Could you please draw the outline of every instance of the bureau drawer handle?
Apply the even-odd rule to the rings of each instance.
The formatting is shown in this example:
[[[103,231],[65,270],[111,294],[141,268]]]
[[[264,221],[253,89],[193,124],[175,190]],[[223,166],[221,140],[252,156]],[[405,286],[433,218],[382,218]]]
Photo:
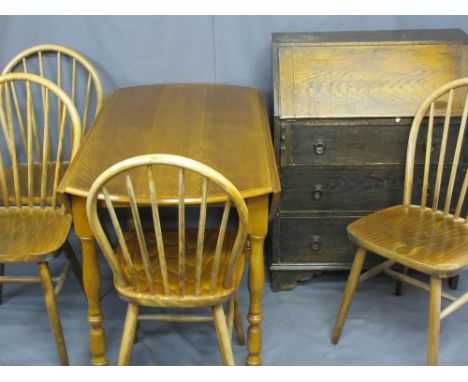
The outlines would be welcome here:
[[[316,200],[321,200],[323,195],[322,186],[323,185],[318,184],[314,186],[316,187],[315,188],[313,194],[313,198]]]
[[[309,245],[311,250],[313,251],[317,251],[321,249],[321,239],[319,235],[312,235],[312,240]]]
[[[325,142],[323,138],[318,138],[315,142],[313,148],[314,146],[314,151],[316,155],[322,155],[325,153],[326,149],[326,147]]]

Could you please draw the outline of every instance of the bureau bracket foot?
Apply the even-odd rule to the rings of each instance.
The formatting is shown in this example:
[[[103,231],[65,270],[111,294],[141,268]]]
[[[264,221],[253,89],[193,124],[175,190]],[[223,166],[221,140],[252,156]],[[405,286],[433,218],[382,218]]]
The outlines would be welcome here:
[[[315,277],[321,276],[321,271],[272,271],[271,276],[271,288],[273,292],[293,290],[296,286],[298,282],[303,282]]]

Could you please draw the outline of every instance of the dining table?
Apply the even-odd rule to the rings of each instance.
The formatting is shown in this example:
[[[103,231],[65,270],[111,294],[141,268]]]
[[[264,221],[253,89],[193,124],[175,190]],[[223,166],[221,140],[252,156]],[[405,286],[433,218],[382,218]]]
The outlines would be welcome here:
[[[215,169],[229,179],[238,189],[246,201],[249,214],[248,242],[250,247],[248,275],[249,306],[248,319],[246,365],[261,365],[262,335],[261,325],[263,320],[262,301],[265,279],[264,245],[270,216],[275,213],[280,193],[280,183],[264,96],[257,89],[247,87],[217,84],[156,84],[115,89],[106,99],[91,128],[86,134],[78,152],[71,162],[58,187],[58,191],[71,209],[75,233],[80,242],[82,253],[84,286],[87,299],[87,319],[89,326],[89,342],[92,365],[107,365],[105,332],[103,327],[104,315],[100,305],[101,289],[101,277],[96,244],[88,220],[86,210],[86,200],[94,180],[105,170],[115,163],[134,156],[153,153],[176,154],[199,161]],[[177,188],[173,196],[177,197]]]

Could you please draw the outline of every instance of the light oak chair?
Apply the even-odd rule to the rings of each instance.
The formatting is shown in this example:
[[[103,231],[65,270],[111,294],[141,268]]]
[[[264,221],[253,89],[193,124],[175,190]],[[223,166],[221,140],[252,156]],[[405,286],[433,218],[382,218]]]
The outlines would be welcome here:
[[[357,283],[368,279],[382,272],[399,280],[429,292],[428,346],[427,361],[428,365],[436,365],[438,357],[440,321],[468,301],[468,292],[457,298],[441,291],[441,279],[456,275],[468,265],[468,225],[466,199],[468,184],[466,130],[468,111],[468,78],[463,78],[449,83],[438,89],[425,100],[416,113],[410,132],[408,145],[403,204],[385,209],[371,214],[354,222],[348,226],[349,238],[359,246],[351,269],[332,337],[332,343],[337,344]],[[367,250],[387,258],[384,262],[361,274]],[[409,276],[392,268],[395,264],[418,271],[430,276],[430,285]],[[417,188],[418,180],[415,174],[415,158],[419,140],[424,142],[422,156],[425,162],[416,171],[422,173],[422,190]],[[434,158],[430,158],[436,141],[433,137],[438,133],[440,140],[439,154]],[[448,134],[451,129],[457,129],[456,138],[452,145]],[[441,313],[441,298],[452,302]],[[437,115],[445,116],[441,127],[437,125]],[[452,113],[458,116],[454,122]],[[415,198],[419,203],[414,204]]]
[[[53,82],[69,96],[80,114],[82,131],[85,133],[102,107],[104,97],[102,84],[97,71],[88,59],[78,52],[70,48],[54,44],[44,44],[28,48],[17,54],[4,68],[2,74],[6,74],[14,72],[32,73],[48,79]]]
[[[88,59],[78,52],[70,48],[54,44],[42,44],[25,49],[16,55],[4,68],[2,72],[3,75],[16,72],[21,72],[35,74],[52,81],[70,97],[80,116],[82,131],[83,135],[92,124],[102,106],[104,97],[102,84],[97,71]],[[3,264],[0,267],[0,276],[5,275],[5,268]],[[2,302],[2,289],[0,283],[0,306]],[[68,164],[64,163],[63,171],[65,171]],[[60,121],[61,115],[57,115],[57,120]],[[54,112],[59,113],[58,108]]]
[[[66,277],[71,269],[81,285],[81,268],[67,239],[72,222],[72,218],[59,198],[56,190],[66,165],[76,153],[81,139],[81,128],[79,116],[71,100],[60,88],[48,80],[32,74],[16,73],[0,76],[0,205],[0,264],[9,263],[37,263],[39,270],[39,277],[28,277],[0,276],[0,283],[41,283],[44,290],[46,304],[61,363],[68,364],[68,359],[60,321],[56,304],[56,297],[63,287]],[[59,255],[64,250],[68,260],[60,277],[51,278],[47,262]],[[50,117],[55,106],[61,111],[59,120]],[[56,282],[55,289],[52,282]]]
[[[245,256],[244,251],[248,222],[248,211],[242,196],[233,184],[222,175],[206,165],[184,157],[165,154],[156,154],[134,157],[115,164],[98,177],[91,188],[87,203],[87,213],[91,228],[114,274],[114,284],[121,298],[129,302],[122,339],[118,364],[125,365],[129,363],[138,320],[177,322],[201,322],[214,321],[223,363],[227,365],[235,365],[231,345],[232,322],[237,315],[238,336],[242,336],[240,325],[240,312],[236,303],[236,292],[241,279]],[[140,307],[189,308],[212,307],[212,316],[194,315],[183,315],[139,314]],[[109,239],[104,232],[96,207],[104,201],[119,244],[117,250],[113,249]],[[119,205],[130,204],[135,229],[124,234],[114,208]],[[160,216],[161,206],[177,206],[178,216],[177,228],[162,227]],[[207,210],[210,203],[225,204],[220,224],[216,229],[207,227]],[[200,205],[198,229],[188,229],[186,223],[186,205]],[[151,227],[144,229],[141,217],[141,206],[151,206]],[[237,230],[227,229],[231,207],[235,207],[239,220]],[[174,196],[167,196],[167,184],[173,185]],[[224,302],[229,304],[227,323],[223,306]]]

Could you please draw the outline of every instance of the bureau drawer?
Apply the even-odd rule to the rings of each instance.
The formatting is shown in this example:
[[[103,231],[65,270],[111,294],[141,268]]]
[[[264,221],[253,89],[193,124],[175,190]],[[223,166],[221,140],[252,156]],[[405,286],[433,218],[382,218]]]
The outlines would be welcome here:
[[[285,157],[280,163],[287,164],[349,164],[353,165],[366,164],[402,164],[406,162],[406,153],[411,121],[407,118],[399,123],[394,118],[392,125],[388,119],[384,122],[377,120],[369,120],[341,122],[337,121],[333,124],[323,122],[324,126],[316,123],[296,123],[284,128],[283,138],[288,141],[284,144],[285,149],[282,153]],[[432,157],[438,157],[442,130],[442,123],[438,122],[434,128],[436,132],[433,139],[433,146]],[[425,150],[425,139],[421,138],[418,142],[418,147],[415,160],[416,163],[423,163]],[[458,129],[451,129],[449,140],[449,147],[453,147]],[[420,137],[425,137],[427,133],[427,127],[423,125],[420,131]]]
[[[323,166],[304,166],[285,166],[281,170],[282,193],[281,198],[281,210],[325,210],[370,211],[401,203],[403,199],[404,165],[381,167],[377,166],[367,167]]]
[[[330,263],[351,264],[357,247],[349,240],[346,228],[350,223],[360,217],[280,217],[279,263],[283,264],[292,263]],[[370,262],[378,260],[375,258],[369,258]]]
[[[372,211],[403,203],[404,175],[405,169],[403,165],[372,166],[367,167],[353,166],[288,166],[281,169],[282,194],[280,210],[293,211],[324,211],[328,210],[349,211]],[[415,165],[415,171],[412,204],[420,204],[423,175],[423,165]],[[447,164],[444,168],[439,203],[439,208],[444,204],[451,166]],[[454,192],[457,194],[461,188],[466,166],[461,166],[455,181]],[[437,167],[433,166],[430,171],[430,180],[434,183]],[[433,183],[428,192],[428,205],[432,204]],[[456,205],[452,199],[451,211]]]

